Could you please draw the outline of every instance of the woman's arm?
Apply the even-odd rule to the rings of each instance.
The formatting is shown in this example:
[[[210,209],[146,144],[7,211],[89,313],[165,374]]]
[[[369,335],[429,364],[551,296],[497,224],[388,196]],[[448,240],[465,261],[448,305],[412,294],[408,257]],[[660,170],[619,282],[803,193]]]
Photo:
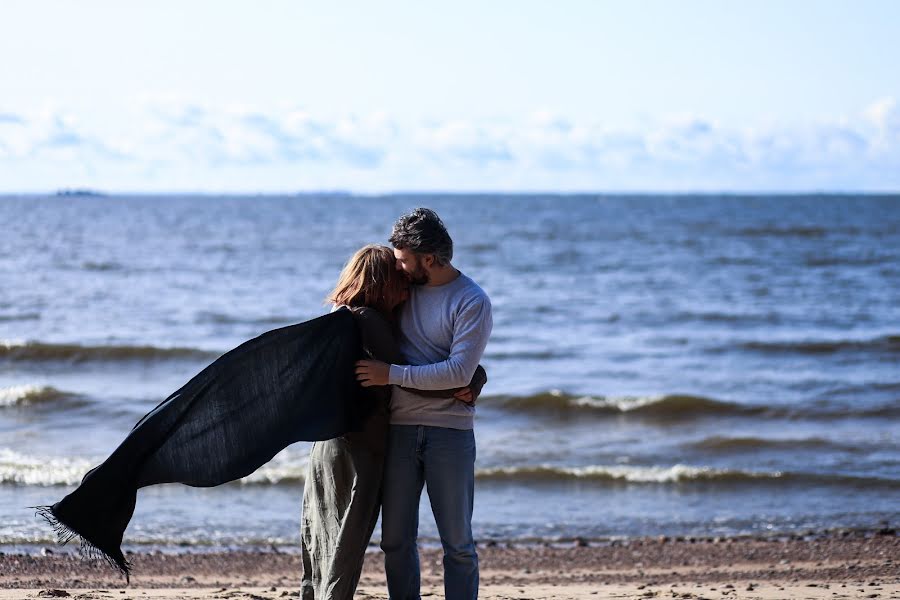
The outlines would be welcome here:
[[[485,370],[479,363],[468,386],[444,390],[417,390],[409,388],[401,388],[411,390],[418,395],[426,397],[436,397],[445,398],[455,396],[457,392],[466,389],[470,389],[472,396],[472,400],[465,403],[473,405],[479,396],[484,385],[487,381],[487,375]]]

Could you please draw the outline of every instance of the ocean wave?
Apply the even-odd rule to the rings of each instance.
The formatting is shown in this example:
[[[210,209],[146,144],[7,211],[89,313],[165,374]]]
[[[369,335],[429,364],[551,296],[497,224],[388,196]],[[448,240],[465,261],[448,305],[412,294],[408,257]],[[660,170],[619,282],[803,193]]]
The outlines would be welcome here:
[[[825,410],[820,413],[820,416],[829,417],[894,417],[900,415],[900,404],[893,402],[886,405],[863,408],[839,408],[832,410]]]
[[[500,467],[478,470],[475,475],[479,480],[519,482],[549,482],[572,481],[649,484],[720,483],[724,484],[777,482],[834,485],[900,487],[900,479],[838,474],[777,471],[757,471],[737,469],[728,469],[680,464],[665,466],[596,465],[573,467],[544,464],[513,467]]]
[[[27,455],[8,449],[0,448],[0,484],[11,484],[41,486],[72,485],[78,484],[88,470],[97,464],[83,458],[34,456]]]
[[[900,487],[900,480],[884,478],[837,474],[797,473],[778,471],[758,471],[677,464],[669,466],[600,465],[574,466],[539,464],[538,465],[504,466],[478,469],[475,474],[478,481],[528,483],[577,481],[601,483],[659,484],[707,483],[794,482],[833,485]],[[78,485],[86,472],[102,461],[88,458],[31,456],[9,449],[0,449],[0,484],[36,486],[65,486]],[[286,455],[277,457],[250,475],[236,481],[230,485],[270,486],[275,485],[303,485],[307,470],[307,460],[305,456]]]
[[[576,418],[584,414],[607,415],[631,415],[637,417],[683,419],[690,418],[740,416],[746,417],[827,419],[888,417],[900,415],[900,406],[895,401],[880,405],[854,406],[839,402],[823,401],[793,405],[761,405],[743,404],[694,395],[676,394],[641,396],[609,396],[573,395],[556,390],[525,396],[488,396],[481,400],[483,406],[498,406],[504,410],[547,414],[562,418]]]
[[[723,469],[676,464],[672,466],[649,466],[597,465],[578,467],[572,467],[549,465],[540,465],[483,469],[478,472],[478,478],[486,480],[548,481],[567,480],[618,481],[633,483],[677,483],[691,481],[748,481],[764,479],[779,479],[785,476],[782,472],[763,472]]]
[[[68,397],[72,397],[72,395],[57,389],[51,386],[25,384],[0,388],[0,407],[20,406],[52,401]]]
[[[108,271],[121,270],[125,268],[122,264],[114,261],[85,261],[81,263],[81,268],[85,270],[96,271]]]
[[[476,471],[476,478],[485,481],[555,481],[570,480],[619,481],[635,483],[675,483],[687,481],[740,481],[783,478],[782,472],[761,473],[736,470],[718,469],[677,464],[673,466],[594,466],[574,467],[543,465],[485,468]],[[9,449],[0,449],[0,483],[38,486],[77,485],[86,472],[101,461],[93,462],[85,458],[28,456]],[[246,485],[279,485],[302,484],[305,480],[307,465],[305,460],[276,460],[262,467],[252,474],[235,482]]]
[[[308,457],[291,454],[289,450],[286,454],[280,454],[251,474],[237,481],[241,484],[250,485],[304,484],[307,469]]]
[[[75,362],[98,361],[146,360],[185,359],[183,358],[208,359],[218,357],[220,353],[193,348],[179,347],[169,347],[117,345],[86,346],[78,344],[60,344],[31,341],[0,341],[0,359],[27,362],[54,361],[70,361]]]
[[[199,313],[195,317],[195,321],[199,323],[228,324],[243,324],[280,325],[295,323],[302,321],[303,317],[280,315],[276,315],[256,317],[252,317],[215,312],[204,311]]]
[[[851,384],[833,388],[824,393],[825,396],[832,397],[851,397],[866,393],[877,392],[882,392],[895,393],[900,392],[900,382],[867,382],[865,383]]]
[[[852,339],[793,341],[751,341],[740,343],[739,348],[746,350],[765,353],[790,353],[816,355],[836,353],[846,351],[900,352],[900,335],[887,335],[868,339]]]
[[[510,396],[494,397],[493,401],[512,409],[537,410],[578,413],[588,411],[604,413],[628,413],[665,416],[685,416],[693,414],[750,414],[762,412],[767,409],[759,407],[750,407],[700,396],[677,394],[646,396],[622,396],[618,397],[570,395],[556,390],[527,396]],[[487,397],[488,403],[493,400]]]
[[[5,321],[35,320],[39,320],[41,316],[40,312],[25,312],[27,313],[0,314],[0,322]]]
[[[762,264],[761,259],[745,256],[720,256],[710,259],[713,263],[721,265],[750,266],[754,266]]]
[[[749,227],[738,229],[736,233],[739,235],[749,237],[789,237],[812,238],[819,238],[827,235],[827,230],[821,227],[807,226],[765,226],[763,227]]]
[[[103,459],[92,459],[81,457],[57,457],[29,455],[7,448],[0,448],[0,484],[7,484],[37,486],[67,486],[79,484],[86,473],[92,468],[101,463]],[[233,483],[256,485],[269,485],[303,483],[305,479],[307,461],[305,457],[279,455],[247,477],[242,478]]]
[[[867,266],[892,263],[893,258],[888,255],[869,255],[865,256],[810,256],[805,259],[805,265],[809,267],[852,266]]]
[[[9,484],[39,486],[58,486],[77,485],[89,470],[101,463],[103,459],[92,459],[81,457],[54,457],[29,455],[7,448],[0,448],[0,484]],[[256,485],[267,485],[303,483],[305,479],[307,460],[305,456],[287,454],[278,456],[249,475],[233,483]]]
[[[747,451],[769,449],[785,450],[812,449],[831,447],[835,445],[828,440],[821,438],[783,439],[771,439],[748,436],[742,437],[714,436],[688,444],[687,447],[703,450],[710,450],[719,452],[738,451]]]
[[[570,351],[550,350],[536,350],[530,351],[525,350],[521,351],[510,351],[486,352],[485,358],[491,360],[544,360],[570,358],[575,355]]]
[[[686,321],[697,321],[713,323],[751,323],[774,324],[779,322],[782,318],[776,313],[747,313],[741,314],[711,311],[712,312],[700,312],[684,311],[674,315],[673,320],[677,322]]]

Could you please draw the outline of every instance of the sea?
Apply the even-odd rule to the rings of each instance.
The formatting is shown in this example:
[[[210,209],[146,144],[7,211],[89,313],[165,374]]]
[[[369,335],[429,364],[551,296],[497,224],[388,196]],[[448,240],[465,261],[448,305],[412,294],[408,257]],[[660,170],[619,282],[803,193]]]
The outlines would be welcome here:
[[[639,536],[807,535],[828,530],[895,527],[900,505],[900,195],[565,195],[425,194],[361,195],[334,193],[264,196],[80,194],[0,196],[0,550],[37,549],[54,544],[54,532],[27,507],[55,503],[116,447],[138,419],[222,353],[263,332],[327,313],[323,302],[349,255],[366,243],[386,243],[395,218],[416,206],[430,206],[442,216],[455,242],[454,264],[486,289],[493,303],[494,330],[482,361],[490,378],[478,403],[475,427],[477,446],[474,534],[479,543],[589,543]],[[298,443],[245,479],[210,489],[171,484],[141,489],[124,548],[196,551],[236,548],[296,548],[309,443]],[[440,543],[426,494],[422,496],[419,540],[425,545]]]

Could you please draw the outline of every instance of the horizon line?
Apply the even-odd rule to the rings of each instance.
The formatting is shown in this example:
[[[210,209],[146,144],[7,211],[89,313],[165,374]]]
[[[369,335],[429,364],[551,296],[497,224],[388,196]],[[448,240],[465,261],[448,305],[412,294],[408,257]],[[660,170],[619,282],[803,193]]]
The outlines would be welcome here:
[[[38,191],[0,191],[0,198],[19,197],[149,197],[172,196],[239,197],[284,197],[321,196],[358,198],[375,197],[406,196],[556,196],[564,197],[589,196],[626,196],[639,197],[662,196],[722,196],[735,197],[768,196],[798,197],[803,196],[900,196],[900,190],[819,190],[815,189],[805,190],[622,190],[469,190],[437,189],[374,191],[322,189],[279,191],[241,191],[181,190],[154,191],[148,190],[123,190],[113,191],[87,187],[72,187]]]

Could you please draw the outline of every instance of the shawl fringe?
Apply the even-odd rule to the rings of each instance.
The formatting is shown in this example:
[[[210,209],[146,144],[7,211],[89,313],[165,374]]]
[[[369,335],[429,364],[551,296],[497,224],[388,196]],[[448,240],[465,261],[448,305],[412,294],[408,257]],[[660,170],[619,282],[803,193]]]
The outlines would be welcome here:
[[[80,543],[80,554],[83,559],[95,561],[102,560],[125,576],[127,586],[130,582],[130,573],[132,566],[131,562],[123,558],[117,559],[98,547],[82,535],[63,522],[54,514],[52,505],[28,507],[35,509],[35,515],[45,520],[55,531],[58,545],[65,545],[77,537]]]

